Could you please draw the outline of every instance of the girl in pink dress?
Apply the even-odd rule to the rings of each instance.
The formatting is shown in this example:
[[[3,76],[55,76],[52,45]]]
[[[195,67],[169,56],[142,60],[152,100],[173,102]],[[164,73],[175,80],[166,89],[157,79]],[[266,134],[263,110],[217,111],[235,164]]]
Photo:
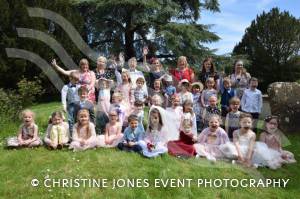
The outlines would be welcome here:
[[[295,163],[296,161],[294,157],[294,154],[288,151],[282,149],[282,142],[283,138],[285,138],[283,134],[278,128],[279,122],[279,118],[276,116],[267,116],[269,117],[265,118],[265,130],[261,133],[260,137],[260,141],[266,143],[268,147],[277,151],[281,154],[281,157],[284,161],[284,163]]]
[[[113,81],[108,79],[102,78],[101,78],[95,82],[99,91],[98,94],[98,103],[97,105],[98,111],[103,112],[108,116],[109,109],[111,104],[110,103],[111,94],[110,93],[110,88],[112,87]]]
[[[108,147],[106,148],[112,147],[116,147],[123,137],[123,134],[121,133],[122,127],[119,121],[118,120],[118,113],[115,111],[117,110],[111,109],[113,110],[109,111],[109,122],[110,123],[106,124],[105,133],[105,135],[102,135],[98,136],[98,146],[101,147]]]
[[[209,127],[205,128],[200,134],[198,138],[197,144],[194,145],[195,148],[198,156],[203,156],[207,158],[209,160],[215,162],[217,158],[218,159],[225,158],[225,156],[229,156],[222,152],[225,151],[230,151],[235,152],[235,150],[234,146],[229,144],[229,139],[226,132],[220,126],[221,118],[217,115],[212,115],[209,120]],[[230,152],[228,153],[229,152],[225,153],[230,155]]]
[[[42,143],[41,139],[38,136],[38,127],[35,123],[34,121],[35,117],[35,113],[32,111],[28,109],[22,111],[21,115],[22,115],[23,124],[20,126],[17,137],[11,137],[7,139],[7,147],[11,148],[18,147],[35,147],[41,145]]]
[[[72,70],[65,70],[57,65],[56,61],[54,58],[52,61],[52,66],[59,72],[64,75],[69,76],[70,76],[72,72],[79,72],[80,75],[79,80],[80,85],[83,86],[87,87],[89,91],[88,98],[91,102],[95,102],[95,87],[96,77],[94,72],[90,70],[89,69],[89,63],[87,59],[81,59],[79,63],[79,65],[80,69]]]
[[[69,149],[73,149],[73,151],[79,151],[97,147],[97,139],[94,125],[90,120],[89,115],[89,111],[86,109],[82,109],[78,112],[77,117],[77,121],[78,121],[74,126],[73,128],[72,141],[70,145]]]
[[[121,76],[122,78],[122,83],[119,85],[117,87],[115,91],[117,91],[121,93],[123,97],[123,103],[126,108],[127,108],[126,113],[128,113],[132,110],[131,109],[133,106],[134,99],[132,99],[133,87],[131,81],[130,76],[128,71],[123,71]],[[125,115],[128,116],[129,116],[129,114]]]

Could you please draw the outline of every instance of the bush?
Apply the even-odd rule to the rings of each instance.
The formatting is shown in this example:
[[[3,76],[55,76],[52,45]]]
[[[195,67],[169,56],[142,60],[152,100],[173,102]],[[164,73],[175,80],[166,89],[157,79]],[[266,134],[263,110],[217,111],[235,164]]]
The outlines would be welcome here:
[[[44,90],[42,88],[40,84],[40,80],[36,78],[35,79],[34,81],[28,81],[28,80],[24,78],[18,83],[18,87],[17,91],[15,90],[5,90],[1,88],[0,89],[0,110],[1,108],[0,117],[1,123],[4,123],[10,120],[12,120],[17,119],[19,114],[24,108],[29,106],[33,104],[37,97],[43,94]]]
[[[42,95],[45,91],[42,87],[41,84],[41,80],[36,77],[34,81],[29,81],[25,78],[24,78],[19,82],[17,83],[18,89],[18,93],[22,99],[22,105],[25,107],[32,105],[36,98]]]

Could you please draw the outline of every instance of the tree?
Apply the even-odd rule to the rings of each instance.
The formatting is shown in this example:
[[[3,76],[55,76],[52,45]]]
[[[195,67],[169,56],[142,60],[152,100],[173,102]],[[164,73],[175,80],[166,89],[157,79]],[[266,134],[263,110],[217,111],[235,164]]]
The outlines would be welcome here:
[[[148,45],[151,56],[162,57],[171,59],[180,55],[185,55],[189,57],[191,61],[198,61],[206,54],[212,53],[209,49],[203,46],[203,42],[213,42],[220,38],[209,30],[209,26],[196,23],[200,16],[200,8],[210,10],[214,12],[219,10],[217,0],[204,0],[206,1],[192,0],[185,1],[179,0],[149,0],[145,1],[135,0],[78,0],[78,7],[82,16],[85,18],[85,28],[88,32],[87,37],[91,46],[107,54],[116,52],[124,51],[127,59],[131,57],[141,55],[141,46]]]
[[[262,83],[260,88],[264,89],[271,83],[277,81],[294,81],[300,78],[300,70],[295,61],[295,56],[299,55],[300,49],[300,20],[292,16],[286,11],[280,12],[278,8],[273,8],[270,12],[266,13],[264,12],[254,20],[252,21],[251,26],[247,28],[241,41],[235,47],[233,51],[234,54],[247,54],[252,63],[250,69],[250,73],[260,79]]]
[[[57,25],[46,19],[30,17],[27,11],[27,7],[37,7],[51,10],[58,13],[63,16],[74,25],[79,32],[81,32],[83,25],[83,21],[76,7],[72,4],[70,0],[64,1],[66,0],[45,1],[41,0],[1,0],[0,3],[0,80],[0,87],[7,89],[17,88],[17,83],[21,81],[24,78],[34,81],[35,76],[42,80],[41,84],[46,88],[46,93],[45,98],[58,93],[56,89],[49,80],[47,76],[43,73],[39,67],[32,63],[24,59],[8,58],[5,49],[10,48],[24,49],[24,50],[29,51],[38,55],[45,60],[49,62],[52,58],[56,56],[52,49],[45,43],[33,38],[18,37],[17,28],[27,28],[42,31],[59,42],[73,59],[76,64],[83,56],[64,31]]]

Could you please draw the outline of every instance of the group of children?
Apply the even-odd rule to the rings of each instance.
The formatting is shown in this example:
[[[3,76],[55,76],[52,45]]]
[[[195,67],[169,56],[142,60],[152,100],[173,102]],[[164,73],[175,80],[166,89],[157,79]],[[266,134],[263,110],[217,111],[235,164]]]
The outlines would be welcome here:
[[[278,129],[279,121],[276,116],[271,116],[265,119],[265,128],[256,142],[256,123],[262,108],[262,93],[257,89],[258,79],[251,77],[249,84],[249,88],[245,89],[241,96],[237,96],[235,89],[231,87],[231,79],[226,77],[222,79],[222,86],[216,89],[216,82],[214,78],[208,77],[205,81],[205,89],[201,82],[190,83],[187,79],[182,79],[176,88],[173,84],[172,76],[168,74],[163,75],[153,81],[153,87],[145,91],[145,77],[138,77],[132,83],[129,71],[125,70],[121,74],[122,83],[115,85],[113,80],[102,78],[96,79],[96,87],[98,94],[96,104],[88,100],[89,90],[86,86],[78,85],[79,74],[75,72],[70,73],[70,82],[62,88],[62,100],[63,108],[67,115],[68,122],[65,122],[64,114],[60,111],[54,112],[51,116],[44,138],[44,142],[38,137],[38,126],[34,123],[35,114],[29,110],[23,110],[22,115],[23,123],[20,128],[17,137],[8,138],[7,143],[9,147],[25,146],[30,147],[38,146],[44,143],[49,149],[60,149],[66,146],[75,151],[99,147],[116,147],[121,150],[138,152],[149,158],[166,153],[179,157],[205,157],[212,162],[220,159],[227,159],[236,161],[246,166],[267,166],[273,169],[279,168],[282,164],[295,162],[293,154],[282,149],[281,136]],[[144,128],[144,111],[145,105],[149,106],[149,114],[146,128]],[[220,96],[220,107],[218,103],[218,96]]]

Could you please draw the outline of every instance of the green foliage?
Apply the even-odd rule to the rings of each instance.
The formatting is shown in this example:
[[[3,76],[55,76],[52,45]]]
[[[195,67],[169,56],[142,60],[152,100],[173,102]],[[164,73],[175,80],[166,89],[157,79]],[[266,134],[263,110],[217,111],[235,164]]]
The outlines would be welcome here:
[[[273,8],[270,12],[266,13],[264,12],[254,20],[252,22],[250,26],[246,30],[241,42],[234,48],[233,53],[236,54],[247,54],[252,63],[250,70],[251,75],[258,77],[261,81],[263,90],[271,83],[277,81],[294,81],[300,78],[299,58],[297,56],[300,50],[300,20],[292,16],[286,11],[280,12],[278,8]]]
[[[83,29],[83,20],[76,8],[71,4],[71,0],[55,0],[51,1],[37,0],[0,0],[0,22],[1,26],[0,31],[0,87],[7,89],[17,89],[18,87],[17,83],[24,77],[30,80],[34,80],[33,76],[38,76],[41,80],[43,87],[47,88],[46,92],[47,96],[59,93],[49,80],[47,76],[43,74],[40,68],[34,64],[23,59],[8,58],[5,51],[5,48],[14,48],[23,49],[38,54],[40,57],[49,62],[53,58],[57,58],[54,52],[47,44],[35,39],[20,37],[18,36],[16,28],[27,28],[42,31],[58,41],[73,59],[76,64],[83,56],[69,37],[58,25],[46,19],[28,16],[27,7],[36,7],[51,10],[61,15],[73,24],[80,34]]]
[[[0,108],[1,110],[0,115],[0,119],[2,124],[10,120],[16,119],[23,107],[22,102],[22,98],[14,91],[5,91],[4,89],[0,88]]]
[[[216,41],[220,38],[209,30],[209,26],[196,23],[200,15],[200,10],[206,9],[212,11],[219,11],[219,5],[217,0],[207,0],[203,2],[193,0],[185,1],[175,0],[171,1],[151,0],[147,1],[129,0],[124,1],[114,0],[110,1],[100,0],[78,0],[76,5],[85,19],[85,26],[89,33],[93,35],[90,41],[92,46],[107,54],[124,51],[127,59],[134,56],[141,56],[142,46],[147,45],[150,51],[149,56],[153,56],[170,59],[173,59],[181,55],[186,55],[192,64],[202,59],[205,54],[211,54],[211,51],[203,46],[203,43]]]
[[[42,95],[44,91],[41,85],[40,86],[41,80],[37,79],[37,77],[35,81],[29,81],[25,78],[18,82],[18,89],[16,90],[5,90],[1,88],[0,89],[0,108],[1,110],[0,115],[0,119],[3,125],[11,120],[14,120],[18,118],[18,116],[22,109],[26,107],[31,106],[36,99],[37,97]]]
[[[41,96],[45,91],[41,85],[41,80],[36,77],[35,76],[35,81],[29,81],[25,78],[21,80],[21,81],[17,83],[18,87],[18,92],[22,100],[23,107],[24,106],[28,106],[32,105],[35,100],[36,102],[37,97]]]

